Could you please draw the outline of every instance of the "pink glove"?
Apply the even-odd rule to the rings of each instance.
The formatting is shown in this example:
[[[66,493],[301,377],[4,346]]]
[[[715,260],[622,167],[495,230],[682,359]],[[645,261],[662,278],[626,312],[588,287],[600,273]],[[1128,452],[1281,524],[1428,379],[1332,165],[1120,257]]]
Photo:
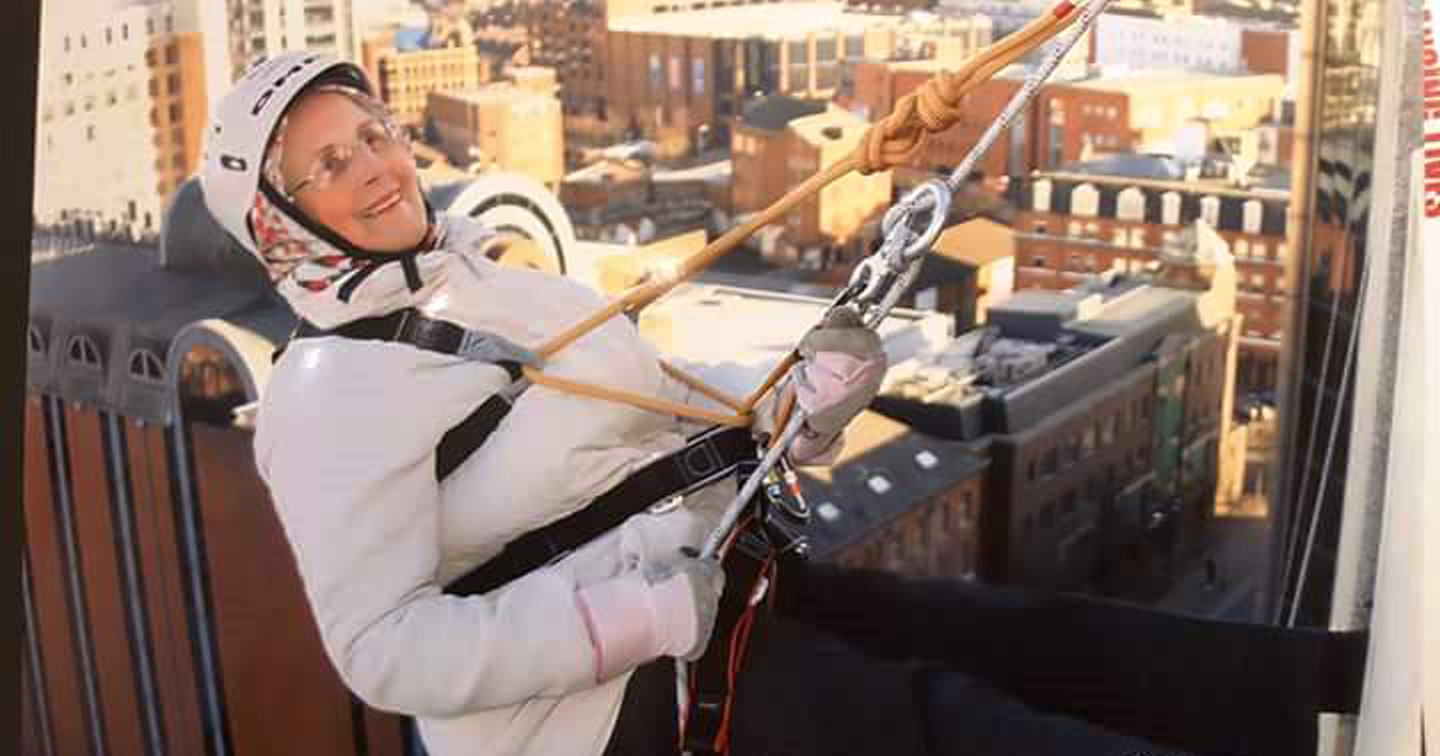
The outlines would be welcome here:
[[[647,567],[643,575],[632,573],[576,590],[576,601],[595,651],[594,666],[595,681],[599,683],[660,656],[671,656],[693,661],[703,655],[713,630],[719,599],[724,587],[724,574],[716,560],[696,558],[687,554],[677,554],[675,560]]]
[[[858,315],[850,307],[832,311],[819,326],[805,335],[798,347],[802,360],[794,372],[794,388],[797,402],[807,413],[806,425],[790,448],[790,459],[797,464],[822,464],[837,455],[840,446],[837,442],[845,426],[868,405],[878,391],[887,367],[887,360],[879,336],[863,326]]]

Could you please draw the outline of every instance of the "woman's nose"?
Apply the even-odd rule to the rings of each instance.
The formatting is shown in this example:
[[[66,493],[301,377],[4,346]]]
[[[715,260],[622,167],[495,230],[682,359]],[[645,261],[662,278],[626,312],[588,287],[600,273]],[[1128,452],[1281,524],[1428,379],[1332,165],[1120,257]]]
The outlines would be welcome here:
[[[384,172],[386,167],[384,159],[369,147],[364,145],[356,149],[352,158],[352,164],[360,181],[361,185],[368,185],[379,179]]]

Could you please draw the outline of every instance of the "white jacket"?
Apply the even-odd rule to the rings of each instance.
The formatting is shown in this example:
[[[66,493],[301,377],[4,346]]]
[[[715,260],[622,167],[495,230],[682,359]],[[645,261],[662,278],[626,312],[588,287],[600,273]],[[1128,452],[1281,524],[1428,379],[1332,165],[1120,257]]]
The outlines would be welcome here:
[[[667,514],[643,513],[562,560],[484,596],[456,597],[441,594],[441,586],[497,554],[513,538],[575,511],[655,457],[677,449],[697,427],[663,414],[530,386],[492,436],[442,484],[435,481],[433,454],[442,435],[509,380],[503,369],[402,344],[323,337],[293,342],[276,365],[256,417],[255,457],[289,539],[325,649],[348,686],[370,706],[417,716],[420,733],[432,756],[508,754],[579,756],[601,752],[613,727],[629,673],[596,685],[592,647],[574,598],[575,589],[602,581],[632,578],[646,562],[702,541],[735,491],[733,479],[712,485]],[[385,265],[355,290],[351,303],[341,304],[329,293],[287,296],[299,314],[323,325],[408,307],[533,348],[603,306],[600,296],[576,282],[543,273],[499,267],[459,242],[418,258],[425,286],[411,294],[397,265]],[[658,369],[657,355],[625,318],[619,316],[547,361],[548,373],[655,396],[686,400],[688,393]]]

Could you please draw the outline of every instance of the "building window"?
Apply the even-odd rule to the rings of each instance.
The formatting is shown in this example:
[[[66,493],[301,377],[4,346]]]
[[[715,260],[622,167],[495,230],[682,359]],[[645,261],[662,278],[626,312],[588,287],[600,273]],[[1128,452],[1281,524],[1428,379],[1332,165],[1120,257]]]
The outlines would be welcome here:
[[[860,59],[864,57],[864,52],[863,35],[857,34],[845,36],[845,59],[852,60]]]
[[[820,63],[835,62],[837,58],[837,48],[835,38],[817,38],[815,44],[816,56],[816,62]]]
[[[1220,201],[1218,197],[1208,195],[1200,198],[1200,212],[1202,220],[1213,228],[1219,228]]]
[[[1032,210],[1039,212],[1049,212],[1051,205],[1051,182],[1047,179],[1034,181],[1032,192]]]
[[[178,55],[178,46],[172,42],[165,49],[165,60],[166,64],[173,65],[178,64],[179,60]]]
[[[1077,434],[1067,437],[1062,444],[1062,463],[1066,468],[1072,465],[1080,458],[1081,450],[1081,443],[1080,436]]]
[[[1045,256],[1037,255],[1032,258],[1032,267],[1039,268],[1043,268],[1047,267],[1047,259]]]
[[[1042,530],[1050,528],[1054,525],[1056,508],[1055,502],[1048,501],[1040,508],[1038,520],[1038,525]]]
[[[705,95],[706,87],[706,81],[705,62],[703,58],[696,57],[692,59],[692,92],[697,96]]]
[[[1080,217],[1093,217],[1097,215],[1099,194],[1095,186],[1087,183],[1074,187],[1071,198],[1071,214]]]
[[[27,327],[27,341],[29,352],[33,354],[43,355],[45,351],[45,343],[44,338],[39,329],[34,324]]]
[[[129,363],[129,375],[136,380],[152,383],[162,383],[164,379],[164,373],[163,364],[156,354],[149,350],[139,349],[132,353]]]
[[[1119,193],[1117,203],[1117,219],[1128,221],[1144,221],[1145,200],[1143,192],[1136,187],[1128,187]]]
[[[651,90],[659,90],[663,85],[663,75],[662,66],[659,55],[655,53],[650,53],[648,60],[648,79]]]
[[[171,122],[179,122],[182,118],[182,105],[178,102],[174,102],[169,105],[168,112],[169,118]]]
[[[68,361],[71,366],[98,370],[101,366],[100,349],[90,337],[82,335],[76,335],[70,339],[69,346],[67,351]]]
[[[1162,224],[1177,225],[1181,222],[1181,197],[1178,192],[1171,191],[1162,194]]]
[[[1080,444],[1080,455],[1082,458],[1087,457],[1094,453],[1097,447],[1097,424],[1091,424],[1086,427],[1082,433]]]
[[[1252,199],[1246,201],[1243,206],[1243,229],[1246,233],[1259,234],[1260,232],[1263,214],[1263,204],[1258,200]]]
[[[1049,477],[1055,475],[1059,467],[1059,455],[1057,447],[1052,447],[1043,454],[1040,461],[1039,472],[1042,477]]]
[[[1243,258],[1248,258],[1250,255],[1250,247],[1248,241],[1242,238],[1236,240],[1234,244],[1234,253],[1236,257]]]
[[[180,90],[180,77],[177,73],[172,73],[167,76],[167,92],[170,94],[178,94]]]

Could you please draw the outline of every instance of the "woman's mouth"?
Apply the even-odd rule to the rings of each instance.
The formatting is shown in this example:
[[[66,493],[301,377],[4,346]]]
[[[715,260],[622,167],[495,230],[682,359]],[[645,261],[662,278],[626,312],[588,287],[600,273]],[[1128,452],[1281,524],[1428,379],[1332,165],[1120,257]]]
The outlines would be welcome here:
[[[361,214],[362,218],[369,219],[376,218],[399,204],[401,200],[401,195],[398,190],[387,194],[382,197],[377,201],[366,208]]]

